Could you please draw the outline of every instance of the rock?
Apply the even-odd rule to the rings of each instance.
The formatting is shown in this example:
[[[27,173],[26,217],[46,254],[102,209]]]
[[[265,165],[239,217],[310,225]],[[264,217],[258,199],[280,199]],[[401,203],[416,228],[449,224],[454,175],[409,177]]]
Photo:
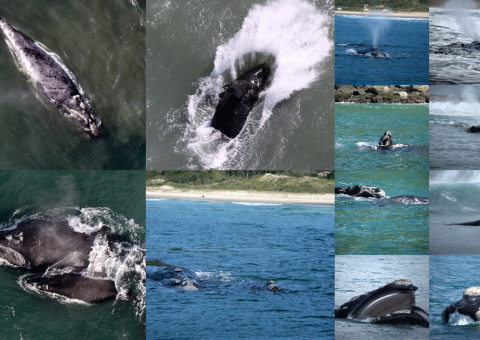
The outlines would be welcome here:
[[[372,86],[370,90],[373,94],[379,95],[384,93],[386,92],[390,92],[390,88],[387,86]]]
[[[354,91],[353,94],[354,95],[365,95],[366,91],[365,93],[365,90],[361,89],[358,89]]]
[[[428,92],[429,90],[429,86],[427,85],[411,85],[410,87],[410,91],[424,92]]]
[[[399,96],[402,99],[408,99],[408,96],[407,92],[403,91],[398,91],[394,93],[396,94],[395,95]]]

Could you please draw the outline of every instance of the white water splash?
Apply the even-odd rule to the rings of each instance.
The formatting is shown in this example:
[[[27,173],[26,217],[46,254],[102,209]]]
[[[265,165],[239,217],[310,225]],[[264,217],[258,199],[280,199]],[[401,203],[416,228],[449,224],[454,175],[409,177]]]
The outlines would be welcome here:
[[[480,33],[477,26],[478,18],[473,15],[474,11],[476,8],[476,3],[471,0],[452,0],[445,4],[445,9],[447,9],[450,14],[454,16],[457,24],[461,32],[466,36],[476,41],[480,41]]]
[[[431,170],[430,173],[430,183],[480,183],[480,171],[476,170]]]
[[[388,9],[383,11],[370,11],[369,14],[374,16],[374,18],[369,18],[373,20],[368,20],[368,25],[370,32],[372,36],[372,45],[376,48],[380,38],[390,26],[391,20],[388,18],[392,15],[392,11]]]

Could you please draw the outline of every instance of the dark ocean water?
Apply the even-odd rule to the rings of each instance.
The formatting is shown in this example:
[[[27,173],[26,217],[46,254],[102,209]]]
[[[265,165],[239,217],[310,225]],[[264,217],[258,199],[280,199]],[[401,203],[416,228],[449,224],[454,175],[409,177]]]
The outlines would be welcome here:
[[[207,1],[199,0],[169,1],[155,0],[148,3],[147,14],[147,107],[148,112],[147,133],[147,168],[152,169],[334,169],[334,109],[333,96],[334,70],[333,47],[333,1],[291,0],[243,0],[234,2],[222,0]],[[234,140],[222,138],[221,133],[209,126],[223,86],[229,84],[245,72],[262,63],[270,65],[271,74],[241,133]]]
[[[335,103],[335,160],[336,170],[375,169],[428,169],[428,146],[429,142],[428,121],[429,106],[424,104],[361,104]],[[412,147],[395,148],[390,152],[376,150],[376,145],[385,131],[391,131],[394,143],[408,144]]]
[[[402,279],[409,279],[418,289],[415,294],[416,300],[416,305],[428,312],[429,308],[429,257],[405,255],[396,256],[374,255],[364,256],[350,255],[335,256],[335,307],[339,306],[356,296],[367,293],[395,280]],[[374,339],[428,339],[430,329],[417,326],[376,325],[365,322],[340,319],[335,319],[335,339],[357,339],[361,340]]]
[[[430,182],[430,194],[431,198],[430,211],[430,253],[437,255],[461,255],[476,254],[480,255],[480,250],[476,241],[480,234],[480,230],[478,226],[447,225],[450,223],[457,223],[480,220],[480,209],[478,205],[478,196],[480,193],[480,176],[478,171],[469,171],[470,177],[452,182],[446,182],[443,180]],[[439,174],[449,176],[454,176],[461,171],[432,171],[431,174]]]
[[[116,251],[108,254],[100,243],[93,247],[92,252],[104,253],[96,258],[108,271],[118,290],[127,289],[135,294],[134,300],[118,298],[115,301],[92,305],[54,297],[24,288],[24,277],[28,272],[19,268],[0,266],[0,289],[3,293],[0,298],[0,326],[2,330],[1,339],[139,339],[143,336],[145,325],[145,284],[142,280],[145,274],[145,210],[144,171],[0,171],[0,229],[12,228],[21,221],[36,218],[50,218],[69,221],[69,225],[79,232],[88,233],[101,229],[107,234],[120,237],[126,242],[115,243]]]
[[[336,195],[335,220],[335,254],[390,255],[399,255],[403,254],[416,255],[424,255],[429,253],[428,224],[429,208],[428,204],[406,204],[394,203],[385,199],[361,198],[355,198],[344,195]],[[428,170],[384,170],[380,171],[364,170],[357,170],[353,171],[336,171],[336,186],[366,185],[384,188],[387,197],[403,195],[429,196],[428,185]]]
[[[158,200],[148,199],[147,204],[147,223],[148,227],[147,260],[159,260],[166,263],[191,269],[201,278],[199,291],[186,291],[161,286],[158,281],[147,278],[147,339],[207,339],[267,339],[284,338],[307,339],[332,339],[334,335],[333,315],[334,297],[334,208],[323,206],[265,204],[249,204],[229,202]],[[270,279],[286,290],[278,293],[251,289],[251,285],[265,282]],[[147,273],[155,271],[156,266],[147,266]]]
[[[446,4],[445,8],[430,8],[430,84],[478,84],[480,76],[480,51],[478,47],[474,47],[462,46],[462,44],[469,44],[480,41],[478,22],[480,18],[480,10],[468,9],[468,7],[473,8],[477,5],[472,1],[467,0],[463,1],[451,1]]]
[[[2,36],[0,41],[0,169],[99,169],[145,169],[145,117],[146,113],[145,96],[145,0],[125,0],[104,1],[96,0],[76,1],[72,0],[18,1],[0,0],[0,15],[12,25],[53,52],[76,78],[76,82],[83,90],[95,113],[99,117],[106,132],[102,138],[87,141],[83,132],[76,123],[66,118],[38,92],[28,76],[19,70]]]
[[[369,17],[345,15],[335,15],[335,85],[374,84],[386,85],[399,84],[429,84],[429,79],[429,19],[396,18],[392,17]],[[388,58],[375,58],[358,54],[357,52],[372,46],[376,46],[387,54]]]
[[[437,256],[430,256],[430,308],[431,312],[430,317],[430,339],[440,340],[455,339],[479,339],[480,326],[479,323],[465,317],[459,318],[452,323],[444,324],[441,317],[442,312],[448,305],[461,299],[463,294],[464,290],[473,286],[478,286],[478,270],[480,263],[480,256]]]

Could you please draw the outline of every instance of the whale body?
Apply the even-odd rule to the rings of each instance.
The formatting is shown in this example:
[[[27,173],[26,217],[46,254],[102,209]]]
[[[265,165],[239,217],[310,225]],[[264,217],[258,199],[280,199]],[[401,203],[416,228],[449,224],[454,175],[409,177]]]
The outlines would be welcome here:
[[[72,118],[80,123],[84,130],[88,132],[92,137],[98,137],[101,135],[100,126],[101,122],[94,114],[88,102],[70,76],[68,71],[54,58],[52,53],[47,52],[42,46],[26,36],[7,22],[4,18],[0,17],[0,30],[8,46],[21,70],[29,76],[39,91],[44,94],[47,99],[68,117]]]
[[[358,185],[347,187],[335,187],[335,194],[343,194],[355,197],[362,197],[381,198],[385,197],[385,191],[382,189],[377,187]]]
[[[393,142],[392,135],[390,131],[386,131],[381,137],[377,145],[377,148],[381,150],[389,150],[393,148],[394,147],[407,147],[410,145],[406,144],[394,144]]]
[[[264,90],[265,83],[270,73],[270,69],[268,65],[262,64],[248,71],[231,84],[225,87],[225,90],[219,95],[221,99],[217,105],[216,109],[211,122],[210,126],[218,130],[224,135],[230,138],[235,138],[241,132],[250,112],[251,112],[255,103],[259,97],[259,93]]]
[[[387,57],[386,53],[385,53],[376,47],[371,47],[364,50],[360,50],[356,52],[361,55],[371,56],[377,58],[387,58]]]
[[[463,293],[463,298],[458,301],[447,306],[442,313],[442,321],[447,324],[450,320],[450,315],[456,312],[457,313],[468,316],[474,321],[480,321],[480,287],[476,286],[466,289]]]
[[[106,278],[105,273],[100,273],[98,278],[83,277],[80,272],[89,266],[89,256],[96,234],[90,235],[76,232],[71,229],[67,221],[32,220],[20,224],[14,230],[0,231],[0,258],[15,266],[21,267],[37,274],[27,278],[26,284],[46,292],[53,293],[91,303],[97,303],[115,299],[117,292],[114,282]],[[55,272],[61,274],[51,274]]]

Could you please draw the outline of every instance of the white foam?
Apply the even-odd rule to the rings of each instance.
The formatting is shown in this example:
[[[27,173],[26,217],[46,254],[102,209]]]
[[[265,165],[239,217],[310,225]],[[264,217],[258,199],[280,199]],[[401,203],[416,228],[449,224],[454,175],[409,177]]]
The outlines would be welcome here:
[[[245,202],[231,202],[234,204],[244,205],[251,206],[280,206],[283,204],[271,203],[263,203]]]
[[[480,41],[480,35],[477,24],[478,18],[473,14],[477,13],[478,15],[478,11],[475,11],[476,5],[475,1],[469,0],[452,0],[445,4],[445,9],[448,10],[448,14],[453,15],[460,30],[464,35],[476,41]]]

